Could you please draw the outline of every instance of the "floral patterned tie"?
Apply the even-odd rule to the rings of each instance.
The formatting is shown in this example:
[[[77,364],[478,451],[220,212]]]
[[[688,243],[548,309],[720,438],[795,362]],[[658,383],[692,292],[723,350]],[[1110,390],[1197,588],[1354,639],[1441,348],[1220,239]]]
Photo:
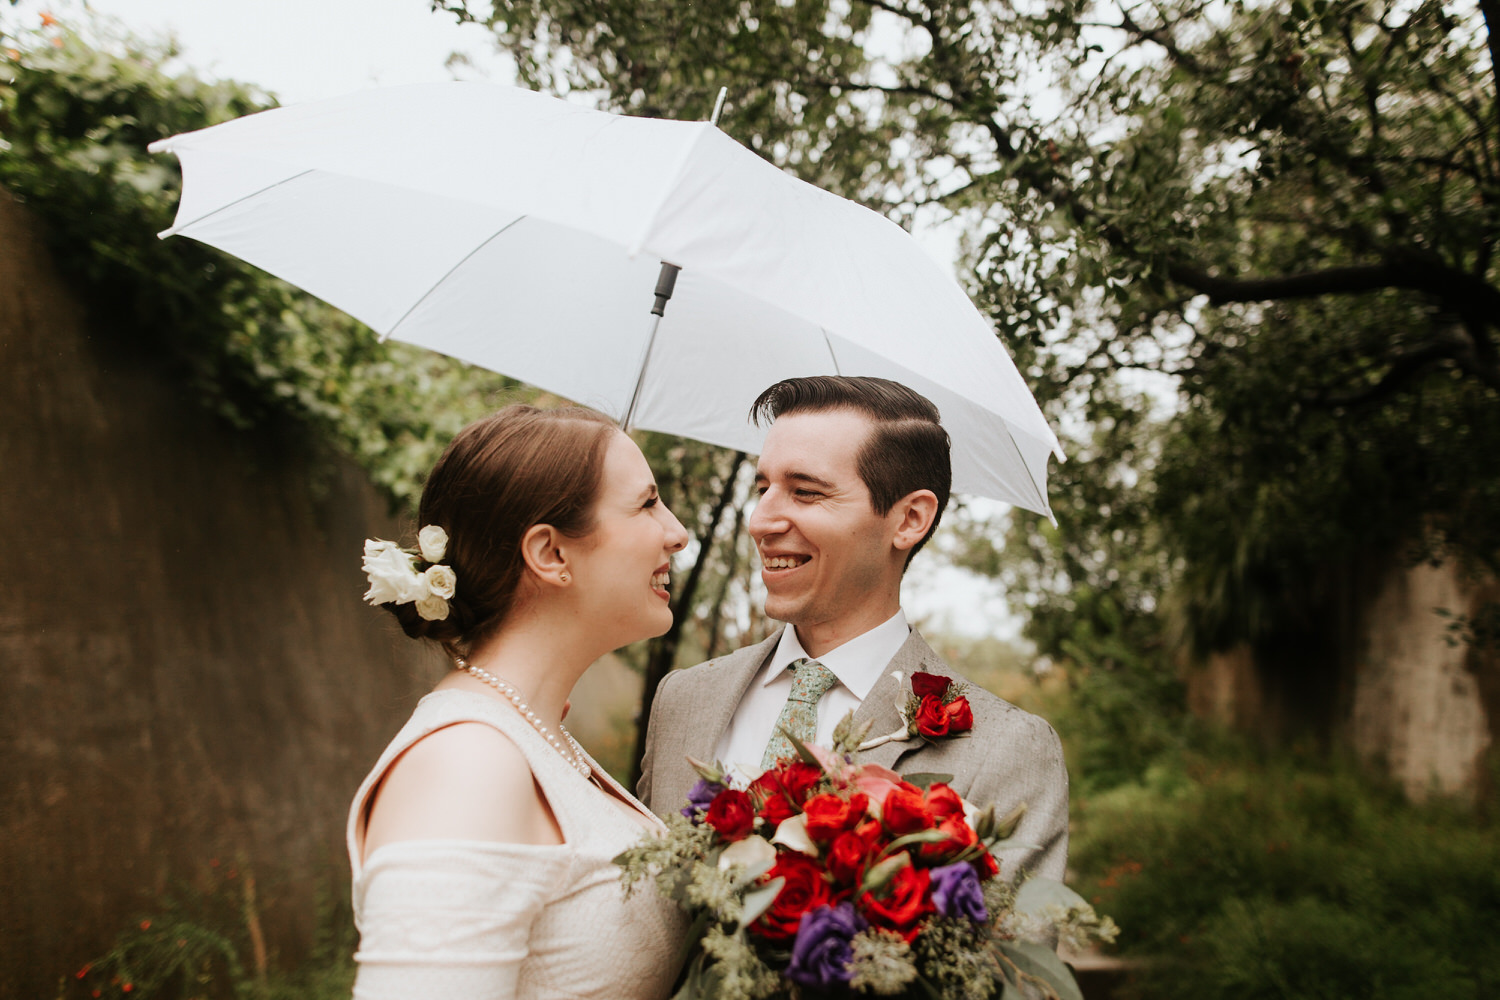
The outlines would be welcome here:
[[[814,742],[816,735],[818,701],[838,680],[827,667],[815,660],[804,658],[793,662],[788,667],[794,674],[792,689],[777,721],[761,763],[762,771],[770,768],[780,759],[796,756],[796,750],[782,730],[790,732],[805,743]]]

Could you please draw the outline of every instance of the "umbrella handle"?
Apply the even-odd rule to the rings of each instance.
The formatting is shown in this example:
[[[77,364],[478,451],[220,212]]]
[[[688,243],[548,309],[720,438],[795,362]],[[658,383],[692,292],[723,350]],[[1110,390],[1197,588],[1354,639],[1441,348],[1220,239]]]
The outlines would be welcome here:
[[[672,296],[677,276],[680,272],[680,268],[675,265],[663,261],[655,290],[655,302],[651,310],[652,314],[659,317],[663,316],[666,304]]]

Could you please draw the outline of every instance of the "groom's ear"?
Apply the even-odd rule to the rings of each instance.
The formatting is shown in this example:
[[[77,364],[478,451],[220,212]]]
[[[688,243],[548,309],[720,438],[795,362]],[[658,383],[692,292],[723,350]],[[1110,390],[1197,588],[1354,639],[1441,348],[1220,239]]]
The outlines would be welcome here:
[[[895,521],[895,533],[892,541],[895,549],[902,552],[908,551],[921,542],[931,529],[938,512],[938,502],[934,492],[925,489],[914,491],[896,502],[888,516]]]
[[[538,524],[531,527],[523,536],[521,546],[521,555],[531,573],[539,582],[564,587],[569,581],[570,576],[568,559],[564,547],[564,538],[552,525]]]

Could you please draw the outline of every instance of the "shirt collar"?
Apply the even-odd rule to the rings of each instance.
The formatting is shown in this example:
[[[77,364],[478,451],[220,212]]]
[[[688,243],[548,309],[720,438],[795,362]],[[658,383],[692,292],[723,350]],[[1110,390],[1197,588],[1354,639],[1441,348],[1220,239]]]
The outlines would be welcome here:
[[[895,615],[883,623],[829,651],[816,659],[833,673],[839,682],[862,701],[880,677],[891,660],[907,640],[910,630],[903,611],[898,609]],[[794,661],[810,657],[798,639],[795,627],[788,625],[784,630],[763,674],[761,685],[767,686],[779,679]]]

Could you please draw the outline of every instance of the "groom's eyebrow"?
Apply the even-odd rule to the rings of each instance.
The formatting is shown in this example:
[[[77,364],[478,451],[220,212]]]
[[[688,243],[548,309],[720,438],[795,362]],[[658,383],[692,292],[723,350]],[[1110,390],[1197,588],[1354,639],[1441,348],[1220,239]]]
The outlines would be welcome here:
[[[831,489],[836,485],[807,473],[799,472],[793,472],[788,475],[789,479],[798,482],[817,486],[824,489]]]

